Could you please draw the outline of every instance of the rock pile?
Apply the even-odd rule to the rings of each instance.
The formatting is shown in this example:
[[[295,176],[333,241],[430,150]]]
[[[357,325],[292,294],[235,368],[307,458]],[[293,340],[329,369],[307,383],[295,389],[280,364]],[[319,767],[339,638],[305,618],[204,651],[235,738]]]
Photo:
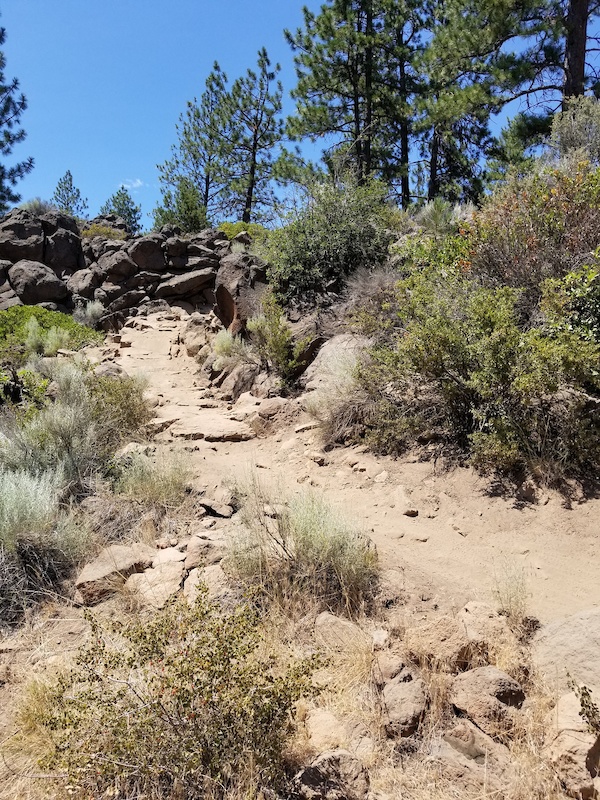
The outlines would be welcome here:
[[[123,322],[125,310],[131,316],[138,307],[156,300],[185,301],[194,306],[216,303],[221,322],[235,333],[242,332],[248,317],[256,310],[265,279],[265,264],[244,252],[232,252],[232,246],[224,233],[210,228],[190,237],[182,236],[178,229],[167,227],[143,236],[130,237],[117,217],[93,221],[112,229],[116,238],[83,236],[74,219],[53,211],[37,217],[22,209],[15,209],[0,220],[0,311],[18,304],[41,305],[52,310],[69,311],[92,300],[100,301],[105,308],[102,325],[105,329],[118,328]]]

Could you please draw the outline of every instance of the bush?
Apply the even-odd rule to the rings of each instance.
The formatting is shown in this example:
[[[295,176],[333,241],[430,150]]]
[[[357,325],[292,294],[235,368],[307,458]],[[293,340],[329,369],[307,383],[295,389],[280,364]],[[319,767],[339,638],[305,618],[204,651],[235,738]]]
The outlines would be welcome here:
[[[79,525],[75,526],[67,510],[62,510],[60,504],[63,476],[58,468],[34,475],[21,469],[14,472],[0,470],[0,626],[11,625],[19,620],[27,606],[42,593],[57,586],[88,549],[89,541],[86,530]]]
[[[303,613],[310,606],[357,615],[371,600],[375,590],[378,572],[376,552],[368,538],[354,529],[321,498],[313,494],[305,494],[293,499],[288,506],[278,505],[274,509],[256,483],[251,489],[245,509],[246,533],[233,542],[228,564],[238,578],[261,602],[274,603],[289,611]]]
[[[134,501],[167,510],[180,508],[187,497],[191,471],[187,464],[180,459],[173,458],[156,462],[143,455],[136,455],[131,457],[129,461],[119,472],[115,485],[115,491]]]
[[[377,267],[386,260],[392,235],[385,227],[380,215],[385,208],[385,192],[377,182],[360,188],[349,181],[343,184],[329,183],[316,184],[312,187],[306,205],[292,215],[285,226],[270,233],[266,241],[265,255],[269,265],[268,276],[277,298],[285,303],[295,298],[313,299],[318,295],[332,289],[339,290],[345,278],[359,267]]]
[[[542,283],[549,278],[561,278],[586,264],[600,244],[600,169],[590,169],[589,164],[579,163],[562,167],[542,168],[530,175],[510,178],[491,198],[474,218],[468,233],[470,255],[463,265],[476,277],[493,286],[506,285],[526,290],[521,301],[528,314],[534,311],[542,293]]]
[[[212,343],[213,350],[216,356],[215,369],[231,369],[238,364],[252,360],[252,355],[247,345],[241,337],[232,335],[228,330],[222,330],[217,333]]]
[[[95,328],[98,322],[105,313],[105,309],[103,305],[100,301],[91,301],[83,305],[78,305],[73,312],[73,319],[80,324],[91,328]]]
[[[306,339],[294,342],[292,330],[286,322],[283,315],[283,311],[272,292],[268,292],[262,298],[262,314],[247,320],[247,330],[251,336],[251,344],[257,351],[264,366],[274,368],[285,384],[291,381],[301,367],[301,357],[308,343]]]
[[[119,240],[123,238],[124,232],[116,230],[114,228],[96,223],[93,223],[84,228],[81,232],[81,238],[90,238],[98,237],[106,239]]]
[[[467,454],[473,464],[485,470],[516,474],[529,472],[550,483],[569,477],[586,478],[596,474],[600,465],[600,417],[597,405],[600,387],[597,369],[600,351],[596,343],[584,340],[575,330],[523,329],[520,325],[518,291],[507,287],[491,289],[481,287],[459,275],[440,274],[433,268],[415,273],[398,284],[395,309],[400,325],[372,350],[370,360],[360,367],[357,380],[368,401],[357,411],[364,433],[377,449],[395,453],[415,444],[435,444],[437,452]]]
[[[103,339],[103,335],[77,323],[73,318],[68,315],[34,306],[14,306],[4,311],[0,311],[0,363],[8,360],[18,364],[24,363],[28,355],[35,352],[44,352],[44,347],[48,345],[52,348],[59,342],[70,349],[79,349],[89,344],[100,343]],[[55,333],[50,334],[51,329],[56,329]]]
[[[304,695],[312,695],[311,675],[317,662],[313,659],[288,663],[261,655],[257,621],[248,608],[225,614],[208,603],[202,590],[192,609],[182,600],[147,619],[124,626],[121,622],[105,627],[92,617],[89,644],[78,653],[74,670],[60,681],[54,693],[55,703],[42,721],[55,748],[43,766],[66,771],[70,794],[79,797],[182,797],[194,799],[258,796],[260,788],[281,789],[284,776],[284,747],[291,730],[294,705]]]
[[[597,98],[589,96],[572,97],[567,101],[565,110],[554,115],[549,143],[551,150],[558,159],[569,155],[575,152],[580,157],[588,160],[597,167],[600,163],[600,103]]]
[[[549,279],[544,285],[541,307],[550,325],[558,329],[576,330],[582,337],[600,343],[600,271],[598,266],[586,266],[581,269],[568,274],[562,279]],[[595,262],[600,263],[600,252],[595,254]]]
[[[95,473],[105,471],[112,456],[119,446],[135,437],[151,415],[143,396],[144,385],[134,378],[119,378],[97,377],[80,366],[68,362],[54,365],[49,375],[58,387],[56,401],[29,418],[10,423],[8,416],[4,421],[4,438],[0,438],[0,465],[13,470],[23,468],[33,473],[60,466],[73,489],[78,491],[84,488]]]
[[[263,242],[269,233],[269,230],[259,223],[246,223],[240,221],[236,222],[223,222],[219,224],[218,229],[224,233],[230,241],[237,235],[243,232],[247,232],[255,243],[259,244]]]

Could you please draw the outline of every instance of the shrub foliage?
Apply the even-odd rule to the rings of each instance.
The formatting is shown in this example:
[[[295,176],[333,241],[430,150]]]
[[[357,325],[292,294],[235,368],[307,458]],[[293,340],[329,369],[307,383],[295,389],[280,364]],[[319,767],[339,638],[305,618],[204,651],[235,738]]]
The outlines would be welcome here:
[[[55,693],[55,703],[44,722],[55,747],[46,765],[67,771],[71,794],[78,796],[160,797],[215,798],[256,796],[260,786],[278,789],[284,774],[283,749],[291,728],[294,705],[301,696],[312,694],[311,675],[317,663],[315,659],[278,664],[273,658],[261,655],[257,620],[247,607],[225,614],[211,605],[202,590],[193,608],[184,601],[171,605],[148,620],[107,627],[92,618],[89,644],[79,653],[74,670],[60,681]]]

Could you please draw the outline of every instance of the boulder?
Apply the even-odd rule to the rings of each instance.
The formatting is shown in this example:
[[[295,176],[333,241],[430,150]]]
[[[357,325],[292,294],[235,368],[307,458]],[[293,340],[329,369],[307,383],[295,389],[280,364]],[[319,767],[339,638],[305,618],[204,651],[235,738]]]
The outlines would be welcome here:
[[[342,650],[365,644],[368,640],[367,636],[357,624],[325,611],[318,615],[315,621],[315,637],[318,644],[329,649]]]
[[[25,304],[34,304],[49,301],[59,301],[67,298],[68,292],[66,284],[60,280],[51,268],[38,261],[22,260],[12,266],[8,272],[10,284],[17,295]]]
[[[556,770],[569,796],[581,800],[600,797],[600,738],[589,732],[586,724],[580,715],[580,702],[572,691],[559,698],[556,708],[551,712],[548,721],[548,729],[544,754]],[[594,691],[596,703],[600,697],[600,692]]]
[[[86,228],[95,225],[102,227],[108,228],[115,233],[122,234],[122,238],[124,239],[128,236],[130,232],[126,222],[123,218],[115,214],[101,214],[86,223]]]
[[[201,566],[208,566],[219,563],[223,558],[225,554],[225,544],[223,540],[216,540],[207,536],[193,535],[189,542],[185,554],[185,566],[186,570],[192,570]]]
[[[215,271],[212,267],[203,269],[192,271],[183,275],[173,277],[159,284],[155,292],[156,298],[179,297],[186,295],[192,295],[204,288],[212,285],[215,278]]]
[[[139,271],[138,267],[125,251],[121,250],[114,252],[110,252],[102,254],[98,261],[98,269],[111,281],[118,281],[132,277]]]
[[[73,294],[78,295],[89,300],[93,299],[95,289],[99,287],[101,279],[97,272],[89,268],[85,268],[75,272],[67,279],[66,284],[69,291]]]
[[[404,645],[413,659],[424,662],[432,666],[454,672],[468,669],[478,658],[481,654],[481,645],[470,640],[463,625],[453,617],[438,616],[406,631]]]
[[[370,340],[366,337],[353,334],[345,333],[333,337],[323,344],[315,358],[302,376],[302,384],[307,391],[343,389],[347,384],[355,369],[360,355],[369,346]]]
[[[47,237],[51,237],[60,230],[63,230],[71,233],[78,237],[80,236],[79,228],[75,218],[57,210],[52,210],[43,214],[39,218],[43,231]]]
[[[0,259],[5,259],[14,263],[21,260],[42,261],[44,250],[44,234],[41,222],[28,212],[23,209],[15,209],[3,217],[0,221]]]
[[[389,736],[408,737],[417,731],[425,715],[428,704],[428,697],[425,685],[421,679],[406,681],[405,676],[401,674],[384,687],[382,695],[385,711],[385,729]]]
[[[4,284],[7,279],[8,271],[12,265],[10,261],[4,260],[0,260],[0,287]]]
[[[224,326],[233,333],[237,334],[244,330],[248,319],[259,312],[261,299],[266,287],[264,280],[264,272],[257,268],[256,262],[249,256],[245,254],[230,254],[221,259],[215,282],[215,293],[217,308],[217,313]]]
[[[0,311],[5,310],[10,307],[16,305],[22,305],[22,301],[18,297],[8,282],[7,280],[3,283],[0,283]]]
[[[142,289],[134,290],[126,291],[110,303],[106,309],[107,314],[111,314],[126,309],[132,308],[141,303],[144,299],[148,299],[146,291]]]
[[[342,721],[333,713],[327,709],[319,708],[315,708],[310,710],[306,717],[305,724],[306,732],[312,747],[318,752],[336,749],[345,745],[348,734]]]
[[[188,243],[187,239],[177,236],[173,236],[166,239],[165,246],[165,251],[167,259],[171,259],[184,257],[187,253]]]
[[[202,348],[207,344],[209,340],[204,316],[198,313],[193,313],[190,317],[183,332],[183,342],[188,356],[195,357]]]
[[[294,778],[294,790],[302,800],[366,800],[369,794],[370,782],[368,773],[358,758],[346,750],[338,749],[325,752],[319,756],[308,766],[302,769]]]
[[[204,586],[207,588],[207,596],[208,600],[227,606],[235,606],[239,599],[237,593],[229,586],[225,572],[219,564],[215,564],[202,568],[196,568],[191,570],[184,584],[184,595],[191,605],[195,602],[198,592],[198,586]]]
[[[208,228],[198,233],[191,237],[189,246],[196,244],[201,245],[213,251],[218,246],[229,246],[229,240],[224,232],[216,229]]]
[[[543,626],[535,635],[532,648],[534,664],[552,685],[557,685],[560,690],[567,690],[569,683],[569,677],[581,684],[600,686],[600,609],[590,609]]]
[[[451,687],[449,698],[455,709],[466,716],[483,731],[493,737],[501,737],[510,731],[514,722],[514,710],[522,707],[525,697],[522,687],[505,673],[492,666],[484,666],[463,673],[455,678]]]
[[[53,269],[58,276],[68,275],[84,266],[83,252],[79,235],[68,230],[60,229],[46,239],[45,255],[44,259],[45,263]]]
[[[157,233],[153,233],[135,240],[128,248],[127,253],[140,270],[144,270],[152,272],[164,272],[167,266],[164,253],[163,246],[165,238]]]
[[[83,568],[76,580],[75,585],[84,603],[91,604],[99,602],[118,588],[134,572],[138,572],[149,567],[155,554],[155,550],[142,543],[137,543],[130,545],[112,545],[106,548],[91,562]]]
[[[147,569],[142,573],[134,573],[129,576],[125,584],[125,589],[133,595],[141,605],[147,608],[159,609],[163,608],[169,599],[181,589],[184,573],[184,568],[181,562],[171,560],[158,564],[153,568]]]
[[[221,397],[225,400],[229,400],[235,402],[244,392],[248,392],[252,387],[256,378],[260,371],[260,366],[253,362],[242,362],[234,367],[232,371],[227,376],[221,385]]]

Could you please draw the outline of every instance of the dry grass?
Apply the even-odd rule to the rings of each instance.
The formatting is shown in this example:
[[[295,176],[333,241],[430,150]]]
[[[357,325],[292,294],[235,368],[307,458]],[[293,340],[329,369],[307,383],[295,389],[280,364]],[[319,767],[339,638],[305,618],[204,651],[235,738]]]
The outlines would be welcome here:
[[[268,606],[275,604],[297,618],[310,611],[327,609],[357,616],[371,602],[377,583],[378,569],[376,552],[368,538],[352,526],[319,495],[306,492],[278,503],[273,501],[255,478],[244,494],[246,498],[242,517],[246,528],[231,543],[227,566],[248,592]]]

